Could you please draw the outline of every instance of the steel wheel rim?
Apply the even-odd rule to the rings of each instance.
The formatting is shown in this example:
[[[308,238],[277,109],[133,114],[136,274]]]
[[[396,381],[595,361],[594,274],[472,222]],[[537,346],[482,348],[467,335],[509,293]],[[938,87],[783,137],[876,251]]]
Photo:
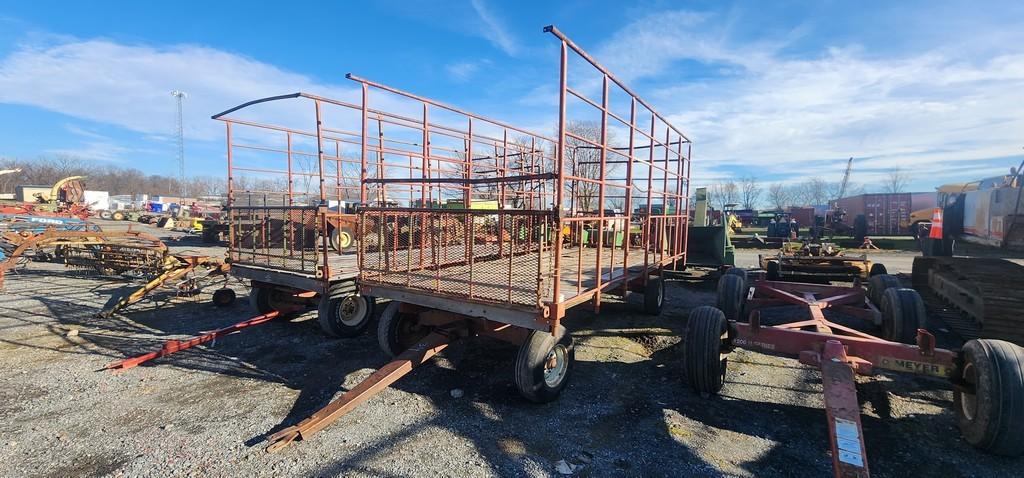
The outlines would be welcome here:
[[[341,300],[338,305],[338,316],[342,324],[349,326],[354,326],[359,324],[365,315],[366,309],[365,301],[359,296],[351,295]]]
[[[544,362],[544,381],[547,386],[553,388],[558,386],[564,378],[568,369],[568,352],[566,346],[557,343],[554,348],[547,355]]]
[[[343,249],[351,246],[352,242],[352,236],[348,232],[342,231],[338,234],[338,241],[339,247]]]
[[[962,413],[967,420],[974,421],[977,413],[976,378],[976,370],[972,363],[967,363],[964,368],[961,378],[967,383],[975,387],[975,393],[961,392],[960,408]]]

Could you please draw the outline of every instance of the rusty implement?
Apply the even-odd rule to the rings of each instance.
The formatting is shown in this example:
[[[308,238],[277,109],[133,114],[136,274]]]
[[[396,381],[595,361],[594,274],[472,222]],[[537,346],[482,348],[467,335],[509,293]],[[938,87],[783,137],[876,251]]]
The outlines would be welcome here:
[[[160,350],[147,353],[108,364],[104,369],[119,369],[123,370],[135,367],[145,362],[162,357],[209,342],[249,327],[269,322],[282,316],[278,311],[273,311],[246,320],[184,341],[176,340],[171,340],[164,343]]]
[[[396,381],[446,348],[458,334],[438,330],[430,334],[398,356],[392,361],[372,374],[351,390],[298,424],[280,431],[271,436],[266,450],[271,453],[279,451],[297,439],[307,439],[354,409]]]
[[[0,265],[0,270],[10,270],[21,264],[24,258],[49,259],[58,261],[72,267],[95,268],[103,272],[120,273],[139,271],[153,271],[162,269],[168,256],[167,246],[157,237],[144,233],[130,230],[114,232],[88,231],[72,231],[49,228],[42,232],[26,237],[18,241],[15,248]]]
[[[108,318],[118,311],[141,300],[150,293],[168,283],[187,277],[184,281],[178,285],[178,289],[181,293],[192,295],[200,289],[200,284],[219,277],[227,278],[227,273],[230,267],[229,265],[206,256],[194,256],[177,255],[169,256],[166,262],[164,271],[130,294],[113,300],[101,311],[97,315],[102,318]],[[197,277],[188,277],[194,274],[197,268],[206,268],[206,273]]]

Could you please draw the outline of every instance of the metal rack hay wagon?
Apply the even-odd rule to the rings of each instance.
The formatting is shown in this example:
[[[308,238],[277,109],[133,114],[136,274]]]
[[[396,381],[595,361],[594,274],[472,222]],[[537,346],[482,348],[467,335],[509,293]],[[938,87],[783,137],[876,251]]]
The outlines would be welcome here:
[[[356,111],[360,115],[359,158],[362,172],[357,225],[358,279],[362,295],[392,300],[381,316],[378,328],[379,345],[396,359],[311,417],[270,437],[270,452],[315,433],[460,338],[483,335],[520,345],[515,368],[515,384],[525,398],[539,403],[556,399],[572,372],[573,341],[561,324],[569,308],[589,302],[599,311],[602,294],[643,293],[645,311],[660,314],[664,296],[662,270],[685,260],[690,160],[690,140],[554,26],[544,28],[561,43],[557,135],[545,136],[351,75],[362,91]],[[580,125],[591,125],[588,135]]]
[[[338,337],[353,337],[363,332],[371,319],[375,303],[373,297],[359,295],[356,287],[355,208],[360,198],[361,159],[359,150],[363,143],[359,122],[363,109],[360,105],[304,93],[295,93],[250,101],[213,116],[225,124],[227,144],[228,196],[226,211],[228,227],[228,258],[232,275],[251,282],[250,302],[261,316],[276,310],[283,315],[312,306],[318,307],[319,324],[326,334]],[[262,118],[277,118],[273,124]]]
[[[701,394],[716,394],[724,384],[729,352],[735,347],[794,358],[821,371],[834,472],[836,477],[867,477],[869,469],[855,385],[855,374],[871,375],[880,370],[933,376],[948,379],[952,384],[958,424],[966,442],[995,454],[1020,455],[1024,448],[1024,349],[1002,340],[970,340],[959,350],[937,349],[935,339],[926,329],[926,310],[916,290],[900,287],[897,277],[876,273],[866,291],[857,281],[851,286],[824,285],[749,279],[743,269],[731,269],[719,281],[717,307],[698,307],[690,313],[684,340],[684,365],[689,385]],[[843,324],[834,313],[881,327],[881,338]],[[790,308],[763,319],[761,311],[793,305],[805,308],[804,316],[794,316]]]

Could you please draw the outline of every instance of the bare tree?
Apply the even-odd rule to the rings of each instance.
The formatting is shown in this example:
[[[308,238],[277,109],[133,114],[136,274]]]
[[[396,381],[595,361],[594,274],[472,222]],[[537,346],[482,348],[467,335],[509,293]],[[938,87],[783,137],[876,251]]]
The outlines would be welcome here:
[[[770,185],[767,192],[769,203],[778,210],[782,210],[791,205],[792,197],[791,189],[784,184],[776,182]]]
[[[589,143],[567,135],[565,141],[564,169],[567,174],[579,177],[593,179],[601,179],[603,173],[604,177],[615,176],[619,168],[618,163],[607,164],[603,172],[600,165],[601,149]],[[574,209],[578,211],[593,211],[605,206],[598,204],[599,198],[600,184],[584,181],[566,181],[567,195],[575,200]],[[601,125],[596,122],[573,121],[566,124],[566,131],[576,136],[584,138],[591,142],[600,143]],[[607,140],[608,146],[614,142],[610,131]],[[617,159],[609,156],[609,161]]]
[[[889,174],[882,187],[882,191],[886,193],[900,193],[905,192],[911,179],[909,175],[897,169],[893,169]]]
[[[806,206],[814,206],[826,204],[830,198],[829,185],[825,180],[815,177],[807,180],[793,187],[792,192],[792,198],[795,205]]]
[[[747,176],[741,179],[741,202],[744,209],[754,209],[758,203],[762,193],[762,189],[756,177],[752,176]]]
[[[732,204],[736,203],[739,192],[739,188],[736,183],[731,181],[729,182],[713,184],[707,188],[708,202],[720,210],[724,210],[727,204]]]

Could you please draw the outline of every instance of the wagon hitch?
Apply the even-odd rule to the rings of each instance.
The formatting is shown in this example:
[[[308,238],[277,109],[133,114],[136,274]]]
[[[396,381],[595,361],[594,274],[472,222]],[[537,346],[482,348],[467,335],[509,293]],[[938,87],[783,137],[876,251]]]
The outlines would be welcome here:
[[[220,337],[236,332],[242,329],[271,321],[283,315],[277,311],[273,311],[249,319],[184,341],[176,340],[171,340],[164,343],[160,350],[147,353],[108,364],[103,369],[129,369],[151,360],[162,357],[215,340]]]
[[[268,441],[267,452],[272,453],[282,450],[297,439],[307,439],[317,432],[323,429],[375,395],[443,350],[459,336],[458,328],[445,328],[434,331],[399,355],[394,360],[382,367],[337,399],[296,425],[284,429],[272,435]]]

